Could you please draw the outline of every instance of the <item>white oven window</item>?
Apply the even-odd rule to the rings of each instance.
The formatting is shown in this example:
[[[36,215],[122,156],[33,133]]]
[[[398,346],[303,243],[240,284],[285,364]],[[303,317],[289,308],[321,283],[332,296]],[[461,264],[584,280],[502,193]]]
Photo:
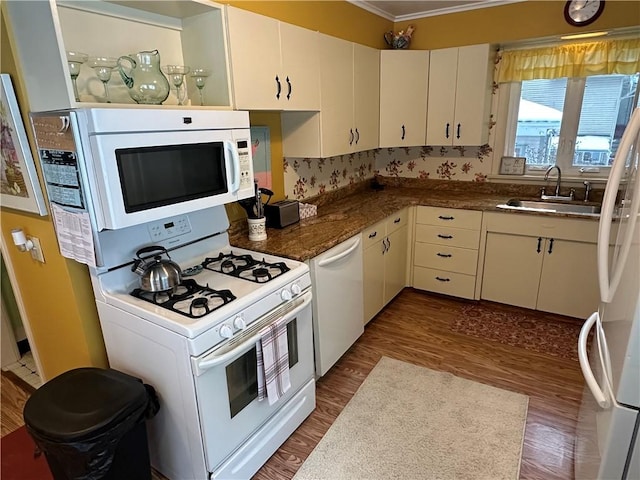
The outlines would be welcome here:
[[[227,388],[228,392],[230,415],[233,418],[258,397],[257,372],[257,357],[256,348],[254,347],[226,367]],[[298,344],[297,319],[294,319],[287,324],[287,336],[289,360],[289,369],[298,363]]]

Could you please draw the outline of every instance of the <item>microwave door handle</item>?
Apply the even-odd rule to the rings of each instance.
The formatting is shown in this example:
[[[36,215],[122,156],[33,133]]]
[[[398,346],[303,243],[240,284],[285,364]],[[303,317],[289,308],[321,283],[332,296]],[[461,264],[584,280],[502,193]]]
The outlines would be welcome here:
[[[259,332],[229,351],[219,355],[215,351],[199,360],[193,360],[193,365],[195,368],[197,377],[205,371],[224,363],[229,360],[237,357],[239,353],[249,349],[249,347],[256,344],[256,342],[260,340],[260,334]],[[308,306],[311,301],[312,297],[309,293],[304,299],[300,305],[299,305],[291,311],[284,314],[283,318],[287,319],[287,323],[291,320],[302,310]]]
[[[232,141],[224,141],[225,157],[228,158],[230,157],[232,161],[232,172],[231,193],[234,193],[238,191],[240,187],[240,162],[239,155],[237,149]]]

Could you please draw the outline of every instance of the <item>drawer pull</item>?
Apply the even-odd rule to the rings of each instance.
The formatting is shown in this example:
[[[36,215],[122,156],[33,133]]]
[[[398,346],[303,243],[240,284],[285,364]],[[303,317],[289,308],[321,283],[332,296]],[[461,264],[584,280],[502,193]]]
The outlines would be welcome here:
[[[446,239],[451,239],[454,237],[451,235],[445,235],[439,234],[437,235],[439,238]]]
[[[448,258],[452,257],[452,254],[447,254],[437,253],[437,256],[444,258]]]
[[[398,218],[394,220],[395,225],[396,224],[400,222],[401,220],[401,218]]]
[[[369,233],[369,238],[373,238],[376,237],[377,233],[378,232],[374,232],[370,234]]]
[[[451,280],[448,278],[444,278],[436,276],[435,279],[441,282],[448,282]]]
[[[439,216],[438,218],[442,220],[454,220],[454,217],[452,216]]]

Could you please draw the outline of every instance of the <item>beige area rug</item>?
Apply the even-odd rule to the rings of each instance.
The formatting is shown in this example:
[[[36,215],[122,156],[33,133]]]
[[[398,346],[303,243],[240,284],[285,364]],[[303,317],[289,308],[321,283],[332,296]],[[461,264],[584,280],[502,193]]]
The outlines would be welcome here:
[[[295,475],[294,480],[415,479],[454,479],[493,480],[518,478],[528,403],[528,396],[493,387],[389,358],[382,357],[322,439]]]

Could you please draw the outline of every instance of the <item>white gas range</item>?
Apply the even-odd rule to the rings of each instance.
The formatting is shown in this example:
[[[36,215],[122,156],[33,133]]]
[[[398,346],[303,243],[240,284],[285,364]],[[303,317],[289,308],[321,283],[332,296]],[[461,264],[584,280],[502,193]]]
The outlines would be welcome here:
[[[170,479],[250,478],[315,408],[315,392],[311,305],[311,282],[308,267],[304,263],[254,252],[229,246],[227,231],[229,224],[224,207],[216,207],[117,231],[101,231],[100,244],[107,268],[90,270],[102,329],[111,367],[139,377],[157,389],[161,405],[159,414],[148,422],[152,465]],[[256,345],[264,328],[276,321],[286,322],[291,388],[272,405],[257,399]],[[184,273],[182,285],[169,293],[151,293],[139,290],[139,277],[130,269],[137,249],[151,244],[163,246]]]

